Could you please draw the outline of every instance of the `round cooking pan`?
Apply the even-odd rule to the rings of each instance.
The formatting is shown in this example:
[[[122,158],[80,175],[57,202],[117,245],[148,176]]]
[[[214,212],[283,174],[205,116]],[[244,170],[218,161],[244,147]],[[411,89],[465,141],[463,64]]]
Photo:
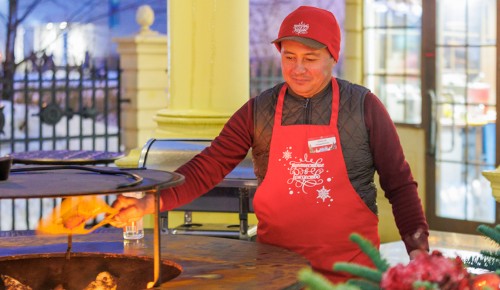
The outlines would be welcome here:
[[[130,290],[146,289],[147,283],[153,280],[153,259],[148,257],[132,256],[120,254],[85,253],[72,253],[70,259],[66,259],[65,253],[51,253],[49,254],[37,254],[19,255],[8,257],[0,257],[0,274],[7,275],[32,288],[48,290],[61,286],[66,290],[82,290],[95,280],[97,275],[106,270],[116,279],[117,289]],[[178,276],[182,270],[181,266],[170,260],[161,260],[161,281],[166,282]],[[4,289],[3,283],[0,282],[0,289]]]

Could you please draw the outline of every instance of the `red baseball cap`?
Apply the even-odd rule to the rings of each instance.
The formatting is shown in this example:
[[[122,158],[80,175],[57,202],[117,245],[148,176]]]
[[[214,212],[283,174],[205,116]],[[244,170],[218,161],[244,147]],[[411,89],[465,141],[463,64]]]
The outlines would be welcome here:
[[[281,50],[281,41],[286,40],[291,40],[299,42],[307,46],[318,49],[326,47],[335,60],[338,61],[339,51],[340,51],[341,33],[338,23],[334,15],[330,11],[310,6],[301,6],[286,16],[281,25],[277,40],[272,41],[280,52]]]

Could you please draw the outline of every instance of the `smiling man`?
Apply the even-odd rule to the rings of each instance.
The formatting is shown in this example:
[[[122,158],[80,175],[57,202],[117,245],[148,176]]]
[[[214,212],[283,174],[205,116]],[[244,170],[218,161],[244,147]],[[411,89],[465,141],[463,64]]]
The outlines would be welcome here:
[[[339,26],[331,11],[302,5],[283,20],[277,39],[273,41],[281,55],[282,72],[285,81],[251,99],[233,115],[211,145],[175,171],[185,176],[186,182],[180,186],[164,190],[161,195],[161,210],[169,210],[187,203],[207,192],[215,186],[244,159],[249,149],[252,149],[255,173],[259,182],[253,203],[258,222],[257,241],[282,247],[297,252],[309,260],[313,269],[324,274],[333,282],[344,282],[349,276],[331,271],[335,262],[351,262],[373,266],[357,245],[349,241],[350,234],[356,232],[378,246],[380,242],[378,232],[378,223],[374,174],[378,173],[381,185],[392,206],[396,223],[410,257],[428,251],[428,227],[410,168],[406,160],[394,125],[383,105],[376,96],[366,88],[331,76],[339,57],[341,34]],[[116,218],[119,222],[137,219],[154,210],[151,194],[140,200],[120,196],[113,206],[121,211]]]
[[[292,92],[305,98],[309,98],[318,93],[328,85],[331,80],[333,67],[336,63],[326,48],[320,49],[316,49],[296,41],[292,40],[283,40],[281,43],[282,73],[285,81]]]

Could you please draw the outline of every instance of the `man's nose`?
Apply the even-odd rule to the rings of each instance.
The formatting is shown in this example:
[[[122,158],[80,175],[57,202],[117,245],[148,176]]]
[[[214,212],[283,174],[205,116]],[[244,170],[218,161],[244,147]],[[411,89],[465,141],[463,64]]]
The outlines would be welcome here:
[[[294,70],[298,73],[302,73],[306,71],[306,68],[303,62],[301,61],[297,61],[295,65]]]

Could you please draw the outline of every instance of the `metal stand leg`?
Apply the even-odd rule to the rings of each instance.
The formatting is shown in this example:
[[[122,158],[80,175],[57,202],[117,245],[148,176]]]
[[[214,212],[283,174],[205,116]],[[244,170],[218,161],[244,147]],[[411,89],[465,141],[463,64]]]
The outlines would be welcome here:
[[[161,234],[160,236],[161,231],[160,224],[161,220],[160,211],[160,203],[159,201],[160,197],[159,190],[153,194],[155,195],[154,202],[155,206],[154,221],[154,281],[147,284],[147,289],[160,286],[161,282],[161,267],[160,269],[161,261]]]
[[[163,211],[165,212],[160,213],[160,223],[161,233],[164,234],[169,234],[170,232],[168,226],[168,211]]]
[[[192,222],[192,211],[185,211],[184,214],[184,224],[191,224]]]
[[[248,239],[248,223],[249,201],[249,189],[245,187],[241,187],[243,188],[239,188],[239,210],[240,228],[239,239],[243,240]]]

